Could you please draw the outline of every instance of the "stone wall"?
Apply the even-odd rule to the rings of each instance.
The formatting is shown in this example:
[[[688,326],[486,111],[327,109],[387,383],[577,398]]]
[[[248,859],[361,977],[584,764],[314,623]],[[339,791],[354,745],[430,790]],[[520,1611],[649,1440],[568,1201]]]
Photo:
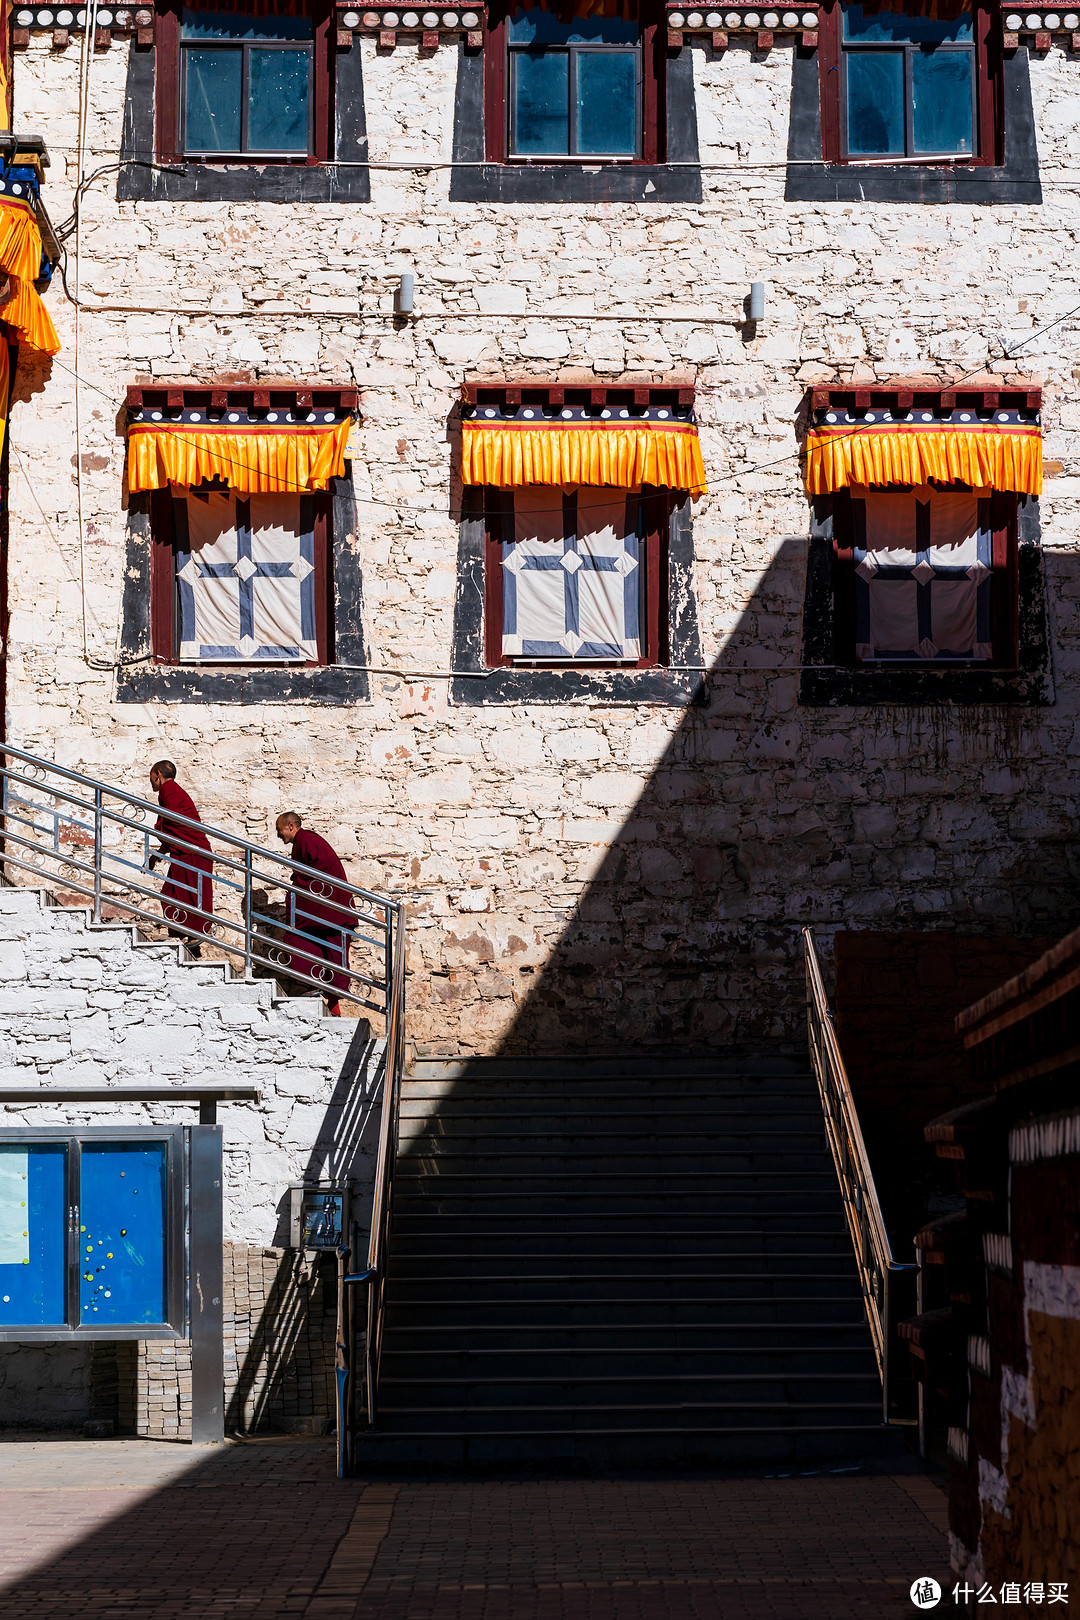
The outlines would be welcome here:
[[[139,790],[151,758],[174,756],[206,819],[266,841],[277,809],[295,802],[344,855],[352,879],[410,903],[410,1035],[424,1052],[802,1044],[798,927],[813,923],[828,950],[835,927],[1023,937],[1059,933],[1076,914],[1075,787],[1080,386],[1069,323],[1029,340],[1073,306],[1075,63],[1055,48],[1030,63],[1046,201],[1039,206],[784,203],[791,53],[692,47],[703,170],[702,204],[492,205],[449,203],[449,170],[372,170],[372,204],[117,203],[108,177],[84,193],[80,242],[81,325],[83,538],[76,520],[71,307],[49,295],[66,347],[54,366],[22,369],[13,415],[8,729],[13,741]],[[797,704],[808,522],[797,457],[795,416],[809,384],[921,374],[947,381],[985,370],[1005,384],[1022,374],[1042,379],[1049,480],[1040,506],[1057,690],[1052,708],[875,706],[814,710]],[[460,525],[448,418],[463,378],[694,382],[711,493],[694,507],[694,601],[708,673],[702,708],[580,700],[491,707],[448,699]],[[122,397],[136,376],[205,378],[236,371],[360,385],[364,420],[350,441],[357,531],[336,541],[359,554],[372,697],[346,707],[117,701],[127,547]],[[374,163],[450,157],[457,57],[362,45]],[[54,159],[45,192],[54,218],[66,213],[74,180],[76,59],[36,33],[15,64],[16,124],[45,130]],[[127,50],[95,58],[91,134],[94,162],[115,160],[120,146]],[[402,269],[417,272],[417,318],[394,324],[392,290]],[[767,283],[766,318],[754,335],[743,327],[743,301],[752,278]]]
[[[230,981],[221,964],[179,964],[175,945],[133,945],[130,927],[88,927],[86,914],[47,907],[36,890],[0,889],[0,1084],[17,1087],[221,1083],[258,1086],[260,1102],[221,1104],[224,1162],[226,1412],[230,1429],[324,1429],[332,1417],[336,1292],[318,1265],[288,1249],[288,1183],[312,1177],[352,1182],[355,1218],[363,1231],[377,1136],[381,1043],[368,1041],[364,1024],[323,1018],[318,1000],[274,998],[270,982]],[[190,1347],[184,1341],[110,1345],[0,1345],[0,1426],[72,1428],[89,1423],[166,1440],[191,1437]],[[121,1101],[1,1105],[4,1126],[133,1126],[192,1119],[192,1108]]]

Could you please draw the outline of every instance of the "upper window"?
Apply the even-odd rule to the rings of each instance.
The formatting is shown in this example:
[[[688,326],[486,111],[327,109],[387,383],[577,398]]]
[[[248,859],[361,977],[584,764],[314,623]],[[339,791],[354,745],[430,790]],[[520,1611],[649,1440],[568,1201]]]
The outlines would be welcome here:
[[[158,144],[161,155],[208,161],[218,159],[303,162],[330,157],[331,91],[330,7],[322,0],[260,0],[259,4],[218,0],[213,5],[171,5],[160,11],[157,30]]]
[[[320,662],[315,602],[321,573],[316,567],[314,497],[266,494],[237,495],[205,488],[175,493],[172,503],[176,592],[176,638],[180,662]]]
[[[485,120],[487,157],[493,161],[540,161],[569,163],[600,160],[655,163],[664,161],[659,132],[663,124],[663,64],[660,8],[645,0],[620,0],[614,15],[568,16],[539,7],[492,8],[485,57]]]
[[[546,10],[529,9],[512,12],[507,23],[509,62],[509,151],[513,156],[594,157],[634,157],[640,153],[641,31],[637,20],[598,16],[564,22]]]
[[[640,492],[590,486],[567,489],[533,484],[510,491],[487,492],[486,627],[488,664],[619,665],[645,667],[663,662],[666,642],[666,538],[670,509],[666,492]]]
[[[311,148],[312,21],[307,16],[271,16],[207,10],[185,6],[181,14],[181,138],[183,150],[190,154],[270,154],[307,155]]]
[[[969,156],[974,152],[976,116],[975,99],[976,82],[972,14],[969,9],[944,17],[941,3],[933,8],[939,15],[921,15],[848,3],[842,7],[843,25],[842,47],[846,148],[848,155]]]
[[[994,619],[1011,621],[1010,603],[1015,589],[1008,532],[1002,535],[1000,566],[995,579],[991,491],[927,486],[899,491],[851,488],[855,657],[858,661],[989,660],[994,656]],[[999,661],[1006,661],[1012,653],[1004,638],[998,649]],[[995,614],[994,595],[1002,595],[1001,611]]]
[[[822,154],[826,161],[899,158],[990,164],[1000,161],[1001,142],[996,57],[992,63],[990,11],[970,0],[895,0],[881,6],[851,1],[821,12]]]

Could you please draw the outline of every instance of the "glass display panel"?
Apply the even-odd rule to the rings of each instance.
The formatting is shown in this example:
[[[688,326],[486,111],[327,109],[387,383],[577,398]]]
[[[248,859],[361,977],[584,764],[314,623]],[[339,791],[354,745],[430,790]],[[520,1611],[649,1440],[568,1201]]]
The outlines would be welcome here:
[[[310,40],[313,36],[311,18],[285,15],[248,15],[241,12],[214,12],[184,6],[182,13],[181,38],[185,40],[215,39],[226,40]]]
[[[515,152],[523,154],[567,154],[569,147],[569,56],[561,53],[546,54],[516,51],[513,55],[513,127]]]
[[[308,148],[308,109],[309,53],[305,50],[272,49],[268,50],[254,48],[249,55],[250,72],[248,150],[306,152]]]
[[[66,1326],[65,1293],[65,1242],[67,1195],[67,1150],[63,1144],[0,1145],[0,1326]]]
[[[576,151],[582,154],[634,154],[637,146],[637,96],[636,91],[637,53],[628,51],[581,51],[576,56]]]
[[[900,51],[851,51],[846,54],[848,150],[853,153],[884,154],[904,154],[905,145],[904,58]]]
[[[972,13],[966,10],[953,17],[937,17],[932,14],[922,15],[886,9],[865,10],[862,4],[848,4],[843,7],[844,40],[865,42],[910,43],[930,45],[948,42],[970,42],[973,38]]]
[[[914,152],[967,154],[973,151],[972,104],[972,54],[966,51],[917,52],[912,55],[913,121]]]
[[[343,1242],[343,1194],[339,1192],[323,1192],[305,1191],[303,1195],[301,1226],[301,1247],[333,1249]]]
[[[638,44],[640,37],[639,21],[599,16],[562,21],[552,12],[535,8],[514,12],[508,20],[508,37],[511,44],[523,44],[535,46],[573,44]]]
[[[167,1143],[140,1144],[117,1142],[82,1146],[79,1249],[81,1322],[84,1327],[126,1323],[165,1323],[167,1319],[165,1287]]]
[[[185,80],[185,145],[190,151],[239,151],[241,146],[242,50],[200,49],[196,47],[184,52]]]

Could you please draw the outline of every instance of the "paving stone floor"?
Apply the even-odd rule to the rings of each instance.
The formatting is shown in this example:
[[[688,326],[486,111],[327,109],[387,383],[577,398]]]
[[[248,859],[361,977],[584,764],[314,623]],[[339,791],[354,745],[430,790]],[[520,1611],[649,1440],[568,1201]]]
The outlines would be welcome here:
[[[881,1620],[915,1614],[907,1592],[916,1575],[947,1576],[945,1498],[936,1482],[919,1474],[826,1474],[781,1478],[617,1478],[583,1481],[336,1481],[331,1444],[324,1440],[272,1440],[201,1449],[149,1441],[25,1440],[0,1443],[0,1613],[4,1620],[165,1620],[195,1616],[264,1620],[704,1620]]]

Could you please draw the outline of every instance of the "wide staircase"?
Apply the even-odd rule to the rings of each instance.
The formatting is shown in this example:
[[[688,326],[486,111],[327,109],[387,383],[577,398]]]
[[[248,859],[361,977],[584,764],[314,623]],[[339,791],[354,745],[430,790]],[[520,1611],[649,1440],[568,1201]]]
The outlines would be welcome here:
[[[882,1424],[881,1385],[833,1161],[826,1146],[821,1103],[810,1075],[782,1062],[753,1068],[690,1060],[494,1060],[419,1063],[403,1081],[375,1430],[356,1436],[355,1469],[517,1470],[743,1466],[900,1455],[904,1436]]]

